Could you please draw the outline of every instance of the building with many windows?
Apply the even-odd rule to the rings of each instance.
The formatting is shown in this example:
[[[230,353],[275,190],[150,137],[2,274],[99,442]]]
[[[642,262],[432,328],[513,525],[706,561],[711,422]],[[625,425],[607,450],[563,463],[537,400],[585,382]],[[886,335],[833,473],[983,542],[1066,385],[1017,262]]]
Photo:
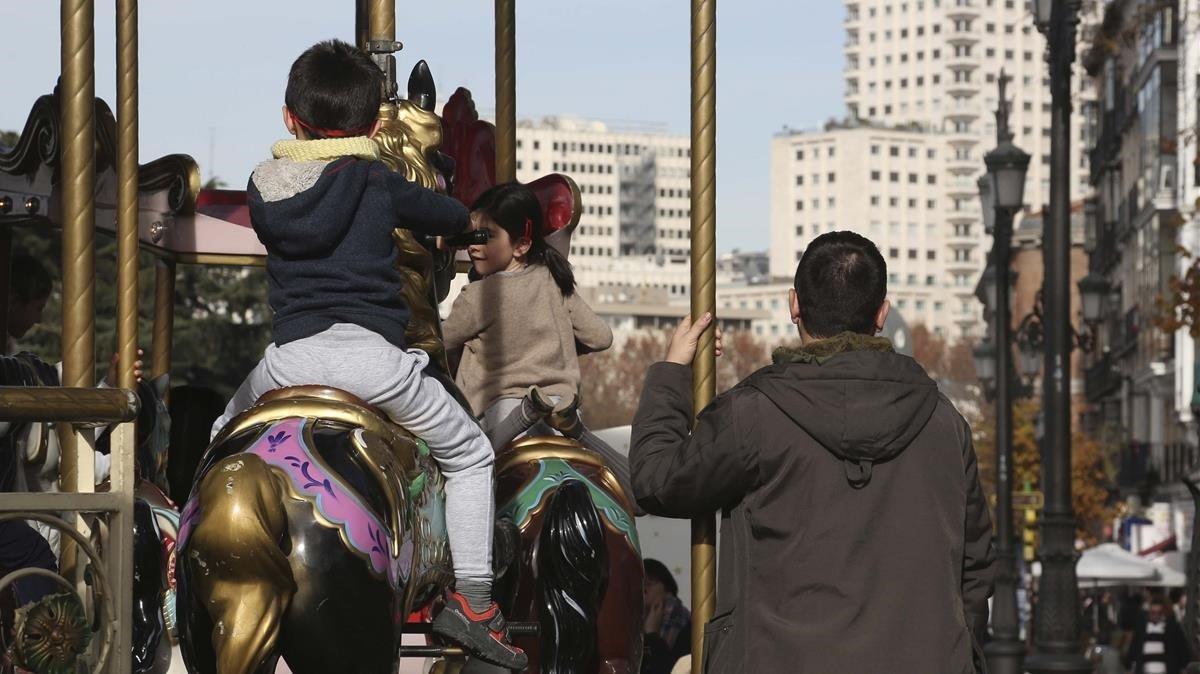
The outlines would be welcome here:
[[[972,292],[982,260],[975,244],[982,235],[977,224],[963,223],[947,228],[945,216],[943,139],[939,134],[861,124],[832,127],[821,133],[780,133],[771,142],[771,233],[770,268],[774,277],[790,279],[807,244],[822,233],[838,230],[856,231],[877,243],[887,262],[889,298],[912,325],[923,324],[941,336],[958,336],[976,323],[978,313]]]
[[[1036,31],[1024,0],[846,0],[845,97],[849,118],[860,125],[905,130],[912,138],[924,137],[925,154],[882,155],[876,169],[887,183],[894,172],[906,181],[910,173],[934,172],[937,182],[922,184],[928,194],[917,199],[935,205],[920,217],[939,231],[919,239],[920,245],[940,239],[941,245],[925,270],[901,272],[900,281],[915,273],[919,282],[931,274],[944,292],[945,313],[938,311],[936,325],[950,338],[977,333],[982,325],[973,291],[987,253],[976,180],[985,169],[982,157],[996,144],[993,112],[997,106],[997,81],[1002,67],[1011,79],[1007,96],[1013,101],[1010,123],[1017,144],[1033,156],[1024,198],[1035,212],[1049,197],[1050,101],[1042,36]],[[1076,114],[1079,139],[1072,146],[1072,166],[1078,168],[1073,199],[1083,195],[1086,182],[1082,116]],[[905,196],[896,204],[883,207],[901,211],[881,217],[882,226],[914,216]],[[772,213],[773,249],[790,238],[774,228],[794,227],[800,223],[785,224]],[[1086,1],[1083,13],[1084,34],[1092,30],[1099,4]],[[797,236],[792,250],[774,252],[771,262],[785,266],[785,258],[799,251],[805,236]],[[785,134],[773,141],[773,147],[803,144],[806,134]],[[1080,101],[1093,97],[1091,81],[1077,77]],[[792,168],[773,162],[773,170],[785,173],[773,185],[795,178]],[[831,142],[830,134],[855,132],[834,128],[810,135],[822,142]],[[774,208],[783,209],[791,200],[781,194]],[[852,221],[838,227],[859,231],[860,225]],[[783,268],[772,267],[773,276],[784,273]],[[910,169],[904,164],[912,159],[917,165]],[[918,311],[912,321],[925,320]],[[931,153],[937,166],[929,167]]]
[[[1179,245],[1198,244],[1195,203],[1198,193],[1195,167],[1197,118],[1196,113],[1197,20],[1195,0],[1171,0],[1149,4],[1131,0],[1116,0],[1106,5],[1104,18],[1084,62],[1097,87],[1097,101],[1086,110],[1091,124],[1091,217],[1088,224],[1089,271],[1107,281],[1109,292],[1086,369],[1086,389],[1092,425],[1111,430],[1119,446],[1119,483],[1126,495],[1154,493],[1155,498],[1175,503],[1169,508],[1190,512],[1190,499],[1178,480],[1194,469],[1197,457],[1193,421],[1195,343],[1185,330],[1164,330],[1162,298],[1170,296],[1171,279],[1192,262],[1179,254]],[[1180,4],[1186,9],[1181,20],[1189,32],[1180,32]],[[1181,142],[1187,153],[1185,161],[1179,156]]]
[[[521,120],[517,130],[517,178],[525,183],[550,173],[563,173],[574,179],[580,188],[583,206],[580,222],[572,238],[571,258],[581,287],[635,286],[667,289],[673,302],[686,299],[690,277],[687,265],[690,247],[690,147],[688,137],[653,131],[612,130],[605,123],[565,117],[548,117],[539,121]]]

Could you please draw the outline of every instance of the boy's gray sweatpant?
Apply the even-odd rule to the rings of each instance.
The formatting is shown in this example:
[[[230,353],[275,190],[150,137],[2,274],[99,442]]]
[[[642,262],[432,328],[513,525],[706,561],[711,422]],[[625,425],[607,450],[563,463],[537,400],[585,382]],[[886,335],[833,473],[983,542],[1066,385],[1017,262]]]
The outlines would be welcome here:
[[[393,420],[426,442],[445,475],[447,530],[456,579],[491,584],[491,559],[494,512],[493,479],[494,451],[476,421],[457,403],[440,383],[422,372],[430,359],[423,351],[400,349],[376,333],[352,324],[337,324],[322,333],[279,346],[269,345],[261,362],[245,380],[211,430],[213,437],[236,415],[253,405],[262,394],[280,387],[315,384],[335,387],[353,394],[385,411]]]

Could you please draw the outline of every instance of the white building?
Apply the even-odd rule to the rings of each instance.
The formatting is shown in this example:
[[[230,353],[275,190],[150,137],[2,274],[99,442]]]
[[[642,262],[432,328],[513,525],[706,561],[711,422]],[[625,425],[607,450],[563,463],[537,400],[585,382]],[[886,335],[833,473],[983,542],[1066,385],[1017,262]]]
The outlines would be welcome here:
[[[1034,211],[1049,199],[1050,96],[1043,37],[1036,31],[1025,0],[847,0],[845,56],[846,102],[850,119],[926,135],[926,150],[937,156],[937,184],[923,183],[920,187],[936,187],[925,200],[935,206],[922,216],[941,233],[918,240],[923,243],[941,238],[943,244],[929,271],[950,296],[944,301],[948,314],[938,313],[938,324],[954,336],[978,332],[980,309],[972,294],[977,276],[984,266],[988,245],[981,224],[976,178],[984,171],[983,155],[996,144],[993,112],[997,105],[997,78],[1002,67],[1011,78],[1007,95],[1013,102],[1010,124],[1017,145],[1032,155],[1025,198]],[[1085,124],[1078,111],[1072,124],[1078,139],[1072,143],[1072,164],[1078,172],[1073,179],[1072,201],[1086,194]],[[878,169],[907,176],[929,168],[907,169],[908,149],[899,156],[886,156],[896,168]],[[1097,2],[1085,2],[1081,47],[1100,10]],[[774,229],[798,225],[772,217],[772,248],[789,238]],[[1091,97],[1092,83],[1081,71],[1075,79],[1080,100]],[[773,184],[798,177],[789,167],[778,168],[773,159],[773,170],[784,170],[786,178],[773,178]],[[772,265],[799,251],[795,247],[772,256]],[[795,201],[781,196],[774,204],[778,208]],[[838,223],[839,228],[859,230],[860,224]],[[787,270],[772,266],[772,275],[780,276]],[[927,154],[910,158],[927,165]],[[835,142],[825,134],[813,135],[827,143]],[[920,311],[911,313],[913,321],[921,321]],[[917,270],[918,280],[929,274]],[[787,144],[776,138],[775,147]]]
[[[819,133],[782,134],[773,138],[771,153],[771,273],[775,278],[792,279],[797,262],[810,241],[826,231],[853,230],[876,242],[888,265],[889,297],[913,325],[922,323],[941,336],[957,336],[976,322],[977,312],[973,289],[982,260],[978,247],[981,225],[969,223],[946,224],[944,141],[942,134],[864,126],[850,126]]]
[[[572,240],[571,260],[582,288],[619,285],[644,286],[667,289],[674,301],[686,300],[690,278],[687,263],[690,247],[690,146],[688,137],[653,131],[613,130],[601,122],[552,116],[538,121],[521,120],[517,130],[517,178],[527,182],[549,173],[563,173],[573,178],[581,190],[583,214]]]

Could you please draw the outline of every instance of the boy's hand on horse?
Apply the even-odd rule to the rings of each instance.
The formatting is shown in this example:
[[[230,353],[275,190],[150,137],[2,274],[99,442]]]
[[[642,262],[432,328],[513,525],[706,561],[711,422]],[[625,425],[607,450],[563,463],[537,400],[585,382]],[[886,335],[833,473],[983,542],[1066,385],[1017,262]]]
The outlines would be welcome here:
[[[691,316],[685,316],[678,325],[671,337],[666,356],[665,361],[681,365],[690,366],[695,357],[700,337],[713,321],[715,317],[710,313],[705,313],[699,320],[693,323]],[[719,326],[715,328],[715,355],[719,357],[723,351],[723,334]]]

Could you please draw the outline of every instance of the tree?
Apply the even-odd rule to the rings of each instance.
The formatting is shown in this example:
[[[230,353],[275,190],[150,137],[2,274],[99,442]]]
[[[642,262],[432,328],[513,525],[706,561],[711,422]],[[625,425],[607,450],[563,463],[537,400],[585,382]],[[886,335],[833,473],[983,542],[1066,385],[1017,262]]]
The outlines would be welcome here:
[[[1105,527],[1111,520],[1115,509],[1110,506],[1113,474],[1104,444],[1075,427],[1072,434],[1072,454],[1071,477],[1072,502],[1077,521],[1077,537],[1089,545],[1094,545],[1102,539]],[[1013,489],[1017,491],[1041,489],[1041,459],[1036,427],[1041,404],[1036,398],[1016,402],[1013,413]],[[981,418],[973,424],[975,447],[977,455],[981,482],[990,503],[995,504],[996,483],[995,464],[995,418],[992,408],[988,407]],[[1014,512],[1014,531],[1020,531],[1022,524],[1020,512]]]
[[[662,360],[669,342],[670,331],[639,331],[607,351],[580,358],[582,399],[585,418],[590,427],[599,428],[628,425],[632,422],[641,394],[645,374],[651,365]],[[717,361],[717,391],[722,392],[731,388],[758,369],[768,364],[770,356],[766,344],[748,332],[740,331],[724,335],[724,355]]]
[[[585,356],[580,359],[582,399],[584,417],[590,427],[599,428],[628,425],[632,422],[642,390],[645,373],[652,364],[662,360],[669,340],[669,333],[662,331],[641,331],[630,336],[610,350]]]
[[[19,139],[20,135],[18,132],[12,131],[0,131],[0,150],[8,149],[14,147]]]

